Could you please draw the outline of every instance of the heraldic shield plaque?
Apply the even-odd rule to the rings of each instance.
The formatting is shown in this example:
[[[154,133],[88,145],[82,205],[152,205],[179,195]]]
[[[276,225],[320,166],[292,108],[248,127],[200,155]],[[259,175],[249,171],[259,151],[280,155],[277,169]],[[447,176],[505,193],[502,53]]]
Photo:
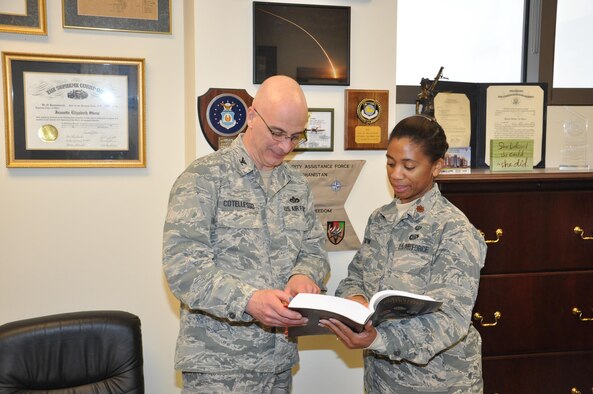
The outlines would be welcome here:
[[[206,93],[198,97],[197,106],[198,115],[200,126],[205,137],[211,147],[215,150],[228,146],[237,135],[245,130],[247,125],[247,110],[252,103],[253,99],[244,89],[226,89],[210,88]]]
[[[387,148],[388,138],[388,100],[389,90],[367,90],[345,89],[345,123],[346,127],[344,144],[346,150],[381,150]]]

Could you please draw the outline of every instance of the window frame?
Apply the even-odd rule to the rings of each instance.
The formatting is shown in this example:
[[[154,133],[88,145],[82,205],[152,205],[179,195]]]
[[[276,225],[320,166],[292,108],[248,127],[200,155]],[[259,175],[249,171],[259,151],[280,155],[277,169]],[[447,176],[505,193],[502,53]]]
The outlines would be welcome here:
[[[554,59],[557,5],[557,0],[526,0],[525,4],[523,37],[522,82],[547,83],[547,105],[593,105],[593,88],[553,88]],[[414,104],[419,90],[419,85],[396,85],[396,104]]]
[[[593,105],[593,88],[553,88],[554,62],[555,40],[557,9],[557,0],[541,0],[541,18],[539,64],[539,81],[548,83],[548,105]]]

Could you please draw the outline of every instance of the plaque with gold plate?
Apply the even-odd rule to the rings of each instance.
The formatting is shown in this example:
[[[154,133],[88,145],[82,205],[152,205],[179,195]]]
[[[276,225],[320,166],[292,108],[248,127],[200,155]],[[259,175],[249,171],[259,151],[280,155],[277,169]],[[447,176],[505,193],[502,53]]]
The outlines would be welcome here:
[[[386,90],[367,90],[345,89],[345,122],[346,126],[345,139],[345,150],[381,150],[387,148],[388,132],[388,98],[389,92]]]
[[[253,97],[248,94],[244,89],[226,89],[210,88],[206,93],[198,97],[198,102],[197,106],[200,126],[205,137],[210,146],[215,150],[228,146],[237,135],[244,131],[247,125],[247,110],[253,101]]]

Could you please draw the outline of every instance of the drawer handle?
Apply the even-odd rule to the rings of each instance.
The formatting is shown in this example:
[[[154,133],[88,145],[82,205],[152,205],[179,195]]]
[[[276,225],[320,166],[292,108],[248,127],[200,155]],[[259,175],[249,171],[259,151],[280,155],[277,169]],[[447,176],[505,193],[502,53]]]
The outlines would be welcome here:
[[[495,231],[496,237],[496,239],[494,240],[485,240],[486,245],[487,244],[492,243],[498,243],[503,234],[503,230],[499,228]],[[483,231],[479,230],[482,237],[485,237],[485,233]]]
[[[578,315],[579,320],[582,321],[593,321],[593,318],[589,317],[590,318],[582,317],[582,311],[576,307],[575,306],[572,310],[573,315]]]
[[[484,327],[489,327],[496,326],[498,322],[502,315],[501,312],[497,311],[494,313],[494,317],[495,321],[492,323],[484,323],[483,321],[483,317],[480,313],[476,312],[475,312],[473,316],[474,320],[478,320],[479,321],[481,326]]]
[[[573,229],[573,230],[575,234],[579,235],[583,240],[593,240],[593,237],[591,236],[584,236],[584,231],[581,227],[577,226]]]

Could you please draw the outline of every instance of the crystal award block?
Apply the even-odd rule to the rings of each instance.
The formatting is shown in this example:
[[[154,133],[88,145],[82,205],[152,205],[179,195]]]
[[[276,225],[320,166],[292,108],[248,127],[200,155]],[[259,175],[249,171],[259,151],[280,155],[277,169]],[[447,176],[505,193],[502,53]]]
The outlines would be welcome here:
[[[588,119],[565,106],[564,109],[564,119],[562,132],[561,155],[561,162],[559,168],[561,170],[588,170],[589,166],[587,162],[588,136]]]

